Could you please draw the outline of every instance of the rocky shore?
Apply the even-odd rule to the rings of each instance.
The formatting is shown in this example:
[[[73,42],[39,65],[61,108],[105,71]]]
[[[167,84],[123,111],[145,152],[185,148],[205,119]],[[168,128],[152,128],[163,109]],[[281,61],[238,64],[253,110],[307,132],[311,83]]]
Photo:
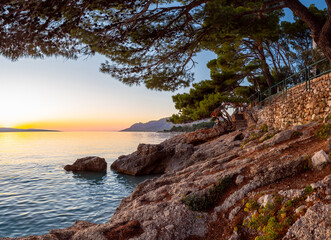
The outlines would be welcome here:
[[[330,239],[331,229],[330,223],[331,193],[331,172],[329,139],[325,137],[324,131],[329,131],[330,124],[312,123],[305,125],[292,127],[282,131],[261,125],[240,131],[227,132],[222,128],[217,128],[179,135],[156,145],[140,144],[136,152],[126,156],[122,156],[112,164],[111,168],[119,172],[134,175],[161,173],[163,176],[142,182],[129,197],[124,198],[109,222],[102,224],[96,224],[78,220],[73,226],[64,229],[51,230],[48,235],[11,238],[17,240],[76,240],[139,239],[143,240],[156,239],[217,239],[221,240],[252,239],[260,240],[265,239]]]

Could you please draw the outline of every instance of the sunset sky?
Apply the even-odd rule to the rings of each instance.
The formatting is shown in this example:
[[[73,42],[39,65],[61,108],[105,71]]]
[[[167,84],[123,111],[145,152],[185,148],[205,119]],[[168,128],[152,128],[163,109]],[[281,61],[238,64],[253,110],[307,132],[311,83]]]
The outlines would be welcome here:
[[[174,93],[148,90],[143,86],[127,86],[114,79],[109,75],[99,72],[99,66],[105,59],[102,55],[76,60],[67,60],[62,58],[32,59],[21,59],[15,62],[0,56],[0,64],[1,68],[0,75],[0,127],[38,128],[49,129],[55,129],[65,131],[116,131],[127,127],[136,122],[145,122],[169,116],[176,112],[171,97]],[[212,53],[199,54],[199,63],[195,69],[196,77],[200,80],[209,78],[209,72],[206,66],[207,61],[213,57]],[[181,92],[188,91],[182,88]]]
[[[106,59],[101,55],[72,61],[61,58],[48,58],[43,60],[26,58],[13,62],[0,55],[0,127],[40,128],[67,131],[116,131],[128,127],[136,122],[145,122],[169,116],[177,112],[170,97],[177,93],[147,90],[144,86],[136,86],[130,87],[119,82],[108,75],[99,72],[99,66]],[[196,59],[199,63],[194,70],[197,82],[209,78],[209,71],[206,66],[207,62],[215,57],[213,53],[201,53]],[[307,5],[314,3],[320,8],[326,8],[325,1],[312,1],[306,0],[302,1]],[[189,89],[181,89],[180,92],[187,91]]]

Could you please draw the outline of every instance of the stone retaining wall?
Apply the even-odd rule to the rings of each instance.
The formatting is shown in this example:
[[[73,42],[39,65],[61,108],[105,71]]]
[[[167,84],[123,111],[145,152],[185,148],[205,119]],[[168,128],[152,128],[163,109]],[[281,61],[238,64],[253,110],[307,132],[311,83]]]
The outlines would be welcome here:
[[[274,98],[271,103],[261,109],[255,108],[255,112],[258,116],[259,122],[264,122],[269,126],[273,126],[274,128],[283,129],[288,126],[305,124],[314,121],[322,121],[331,115],[331,73],[319,77],[311,80],[310,90],[306,90],[305,83],[295,86],[287,91],[287,98],[283,99],[282,92]]]

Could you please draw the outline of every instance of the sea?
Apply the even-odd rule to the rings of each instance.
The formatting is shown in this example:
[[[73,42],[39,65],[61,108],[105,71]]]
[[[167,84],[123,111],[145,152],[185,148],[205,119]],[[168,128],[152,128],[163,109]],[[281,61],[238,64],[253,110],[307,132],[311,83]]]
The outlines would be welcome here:
[[[27,132],[21,133],[8,132],[0,134],[0,237],[12,237],[47,234],[49,230],[70,227],[76,220],[83,220],[95,223],[103,223],[108,222],[123,198],[129,196],[138,184],[149,178],[159,176],[130,176],[116,173],[110,169],[110,165],[121,155],[129,154],[136,150],[139,143],[145,143],[154,144],[159,143],[171,137],[173,133],[123,132]],[[105,158],[108,164],[107,173],[77,173],[67,172],[62,168],[67,164],[72,164],[75,160],[87,156],[97,156]]]

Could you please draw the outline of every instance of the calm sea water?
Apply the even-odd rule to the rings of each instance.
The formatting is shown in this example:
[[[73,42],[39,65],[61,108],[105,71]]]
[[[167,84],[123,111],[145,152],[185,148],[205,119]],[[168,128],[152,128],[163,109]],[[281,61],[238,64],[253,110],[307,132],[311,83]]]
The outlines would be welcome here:
[[[140,133],[118,132],[40,132],[36,133],[0,133],[0,237],[13,237],[31,235],[39,235],[48,233],[50,229],[70,227],[76,220],[85,220],[97,223],[106,223],[115,211],[122,198],[127,196],[133,191],[137,184],[146,179],[146,177],[136,177],[119,174],[109,170],[109,166],[118,156],[135,151],[139,143],[160,143],[172,135],[168,133]],[[84,156],[97,156],[104,157],[108,164],[107,174],[87,173],[76,174],[63,170],[64,165],[73,163],[76,159]]]

